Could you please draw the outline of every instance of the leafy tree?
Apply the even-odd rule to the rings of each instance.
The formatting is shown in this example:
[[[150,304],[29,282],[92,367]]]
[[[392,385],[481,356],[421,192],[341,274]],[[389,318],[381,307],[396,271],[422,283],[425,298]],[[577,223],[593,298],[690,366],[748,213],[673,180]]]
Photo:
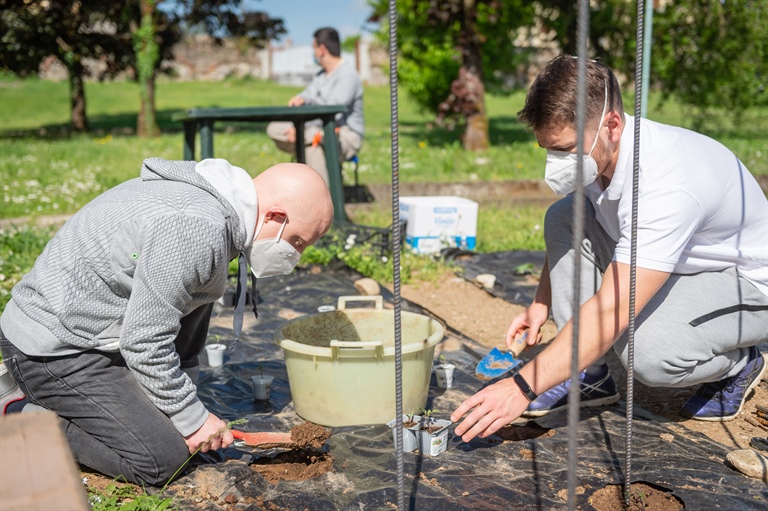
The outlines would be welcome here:
[[[528,25],[533,18],[533,4],[522,0],[398,0],[398,41],[402,57],[398,74],[404,87],[422,107],[436,113],[439,121],[447,121],[450,125],[457,124],[465,128],[462,138],[465,149],[482,150],[488,147],[488,123],[485,105],[486,88],[500,90],[501,79],[505,73],[512,71],[526,59],[522,53],[514,51],[513,42],[517,27]],[[386,0],[371,0],[377,15],[385,16],[388,8]]]
[[[768,20],[768,0],[682,0],[656,8],[652,22],[653,30],[651,49],[651,85],[660,90],[665,100],[673,96],[691,109],[694,127],[699,130],[711,109],[723,109],[739,117],[751,107],[768,105],[768,31],[765,27]],[[625,0],[598,0],[590,3],[589,55],[597,58],[631,81],[635,80],[636,24],[636,3]],[[563,52],[576,55],[577,2],[565,0],[541,0],[537,19],[545,29],[552,29]]]
[[[627,0],[597,0],[590,3],[588,46],[590,56],[599,60],[622,74],[633,77],[636,45],[636,2]],[[577,29],[579,2],[571,0],[540,0],[537,19],[543,29],[554,31],[556,39],[563,53],[574,55],[578,54]]]
[[[172,39],[166,36],[169,30],[179,30],[182,26],[194,31],[201,31],[211,35],[216,44],[221,44],[225,37],[235,38],[260,48],[266,41],[276,38],[285,33],[282,19],[271,19],[266,13],[255,11],[242,11],[240,0],[138,0],[139,10],[131,15],[130,31],[135,53],[135,65],[140,88],[141,101],[136,133],[140,136],[152,136],[160,133],[156,122],[155,89],[155,80],[163,59],[171,58],[169,45],[163,43]],[[167,52],[163,56],[163,48],[167,48]]]
[[[686,0],[670,5],[656,13],[653,21],[652,80],[662,91],[664,98],[674,97],[691,108],[695,128],[700,129],[711,109],[723,109],[733,114],[737,120],[751,107],[768,105],[768,6],[768,0],[727,0],[712,2],[701,0]]]
[[[362,39],[360,35],[353,35],[344,39],[341,43],[341,51],[347,52],[354,53],[356,50],[358,42]]]
[[[0,0],[0,67],[23,76],[37,73],[42,61],[50,55],[56,56],[68,69],[71,92],[71,126],[76,131],[88,131],[84,82],[89,70],[84,65],[84,59],[98,59],[107,66],[96,78],[105,79],[127,69],[133,69],[140,86],[140,107],[136,132],[142,137],[158,134],[154,93],[156,74],[162,71],[162,62],[173,58],[172,47],[180,39],[182,27],[202,31],[212,35],[218,45],[224,37],[240,38],[249,44],[259,45],[285,32],[281,19],[271,19],[266,13],[241,11],[239,0],[128,0],[120,2],[105,2],[101,0]]]
[[[113,27],[107,22],[119,14],[118,4],[96,0],[0,0],[0,68],[13,72],[22,76],[37,73],[43,60],[53,54],[67,68],[70,84],[71,128],[76,131],[88,131],[84,82],[88,72],[82,61],[87,58],[99,59],[106,64],[105,70],[97,77],[101,79],[113,75],[125,65],[120,56],[124,54],[123,44],[115,37]]]

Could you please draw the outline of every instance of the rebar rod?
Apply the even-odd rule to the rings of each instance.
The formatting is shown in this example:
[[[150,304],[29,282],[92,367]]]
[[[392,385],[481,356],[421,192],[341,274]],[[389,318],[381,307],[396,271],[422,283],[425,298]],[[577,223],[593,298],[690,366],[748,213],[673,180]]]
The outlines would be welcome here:
[[[581,280],[581,252],[584,235],[585,213],[585,197],[583,192],[584,154],[584,135],[586,120],[588,38],[589,34],[589,0],[580,0],[577,23],[577,106],[576,111],[577,149],[577,184],[573,202],[573,244],[574,268],[572,306],[572,329],[571,385],[568,398],[568,472],[567,476],[568,498],[568,511],[576,510],[576,495],[578,448],[578,428],[580,417],[580,392],[578,355],[579,347]]]
[[[634,361],[635,345],[634,341],[635,327],[637,238],[639,171],[640,139],[640,127],[643,89],[642,82],[644,35],[644,0],[638,0],[637,7],[636,55],[635,76],[634,135],[633,168],[631,239],[629,297],[629,311],[627,355],[627,381],[625,450],[624,491],[625,503],[629,505],[631,492],[632,464],[633,415],[634,401]]]
[[[399,138],[398,105],[397,52],[397,19],[396,0],[389,0],[388,6],[389,22],[389,57],[390,71],[389,76],[390,92],[391,138],[392,190],[392,227],[393,231],[392,244],[394,318],[395,377],[396,397],[396,465],[397,503],[399,511],[405,511],[403,441],[402,356],[400,276],[400,257],[401,231],[399,209]]]

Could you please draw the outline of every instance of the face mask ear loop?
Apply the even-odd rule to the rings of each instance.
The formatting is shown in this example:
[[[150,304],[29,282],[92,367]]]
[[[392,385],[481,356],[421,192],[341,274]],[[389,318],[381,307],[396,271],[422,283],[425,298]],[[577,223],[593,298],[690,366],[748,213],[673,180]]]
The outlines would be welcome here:
[[[255,241],[255,240],[259,234],[263,226],[266,222],[266,218],[265,221],[260,223],[259,224],[256,229],[255,233],[253,237],[252,242]]]
[[[281,227],[276,238],[275,243],[279,243],[279,242],[281,239],[282,234],[287,224],[288,219],[286,215],[285,218]]]
[[[587,156],[591,156],[591,155],[595,148],[599,137],[599,132],[602,127],[607,108],[607,96],[608,92],[607,87],[607,82],[604,82],[604,86],[605,94],[604,104],[601,116],[601,118],[593,144]]]

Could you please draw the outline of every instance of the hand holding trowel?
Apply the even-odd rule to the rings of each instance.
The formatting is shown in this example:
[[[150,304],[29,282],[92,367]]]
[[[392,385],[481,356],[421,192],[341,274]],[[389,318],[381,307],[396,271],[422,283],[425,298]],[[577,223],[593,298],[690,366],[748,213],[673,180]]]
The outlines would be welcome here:
[[[508,352],[503,352],[497,348],[493,348],[477,365],[476,370],[476,376],[481,379],[488,380],[496,378],[510,371],[523,362],[517,358],[520,354],[527,346],[526,340],[528,336],[528,330],[519,337],[513,341]]]

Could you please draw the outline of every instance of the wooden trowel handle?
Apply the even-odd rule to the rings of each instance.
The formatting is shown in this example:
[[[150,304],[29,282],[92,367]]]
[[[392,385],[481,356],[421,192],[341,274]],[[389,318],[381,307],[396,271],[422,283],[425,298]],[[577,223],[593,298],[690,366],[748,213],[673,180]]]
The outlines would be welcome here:
[[[528,346],[526,342],[528,335],[528,331],[525,331],[523,334],[515,339],[509,348],[509,352],[513,354],[516,359]]]
[[[248,445],[253,447],[262,445],[285,444],[293,444],[290,433],[266,432],[252,432],[248,433],[232,429],[231,431],[235,439],[242,440]]]

